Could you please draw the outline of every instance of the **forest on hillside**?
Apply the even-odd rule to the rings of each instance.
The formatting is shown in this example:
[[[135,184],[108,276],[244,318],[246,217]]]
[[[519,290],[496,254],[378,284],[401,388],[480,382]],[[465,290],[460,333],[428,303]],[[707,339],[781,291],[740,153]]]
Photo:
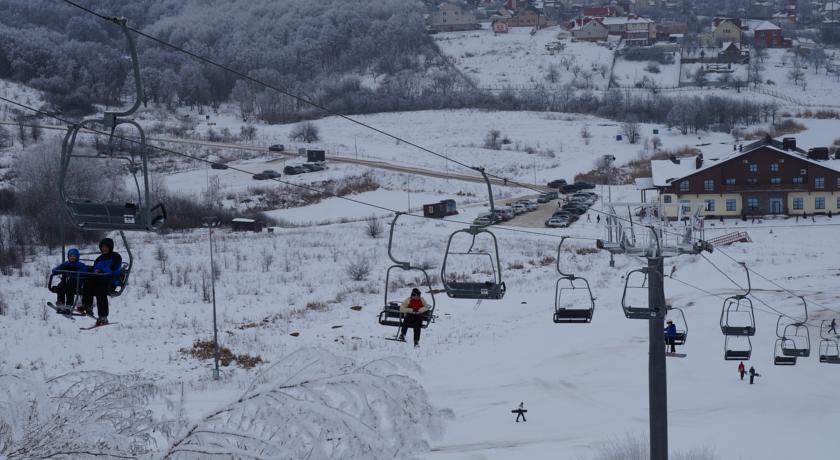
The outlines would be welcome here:
[[[113,2],[106,0],[83,0],[83,6],[107,15],[126,17],[131,26],[236,69],[262,81],[283,88],[341,112],[357,113],[414,108],[422,100],[434,104],[433,95],[456,91],[459,76],[444,62],[424,28],[422,2],[401,0],[179,0],[138,0],[130,2]],[[56,111],[84,113],[92,111],[92,103],[121,103],[134,90],[124,39],[118,27],[56,0],[6,0],[0,4],[0,77],[20,82],[46,92],[48,102]],[[256,85],[143,38],[137,38],[146,101],[168,106],[213,107],[228,101],[237,102],[244,115],[271,122],[289,121],[316,114],[292,99]]]

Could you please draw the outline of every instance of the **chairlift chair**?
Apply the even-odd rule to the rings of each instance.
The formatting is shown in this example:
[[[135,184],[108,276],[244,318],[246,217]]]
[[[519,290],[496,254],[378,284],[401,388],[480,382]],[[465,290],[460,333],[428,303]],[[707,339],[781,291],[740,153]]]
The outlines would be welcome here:
[[[791,340],[786,338],[778,338],[775,343],[774,350],[774,365],[795,365],[797,361],[797,355],[789,355],[785,353],[786,342],[790,342],[787,345],[788,348],[795,347]]]
[[[557,270],[561,277],[557,280],[555,290],[555,307],[553,319],[554,323],[588,323],[592,321],[595,305],[595,300],[588,282],[585,278],[569,273],[564,273],[560,267],[560,259],[562,255],[562,245],[567,237],[562,237],[558,247]],[[582,296],[573,293],[580,292]],[[564,299],[563,293],[567,294]]]
[[[499,300],[503,298],[507,288],[503,282],[497,237],[486,227],[489,225],[472,225],[468,228],[455,231],[449,237],[441,268],[441,280],[448,297],[462,299],[490,299]],[[469,256],[477,258],[489,258],[492,271],[492,280],[486,281],[458,281],[447,272],[447,264],[451,255]],[[465,252],[452,252],[451,247],[453,238],[461,232],[471,236],[472,240],[469,249]],[[493,253],[473,251],[477,235],[486,234],[492,238],[493,246]],[[487,185],[490,205],[490,216],[496,216],[491,184],[483,168],[475,168],[483,177]]]
[[[802,301],[805,314],[803,320],[786,324],[781,330],[781,334],[779,334],[780,326],[783,318],[781,314],[777,320],[777,336],[782,339],[781,346],[781,351],[784,356],[807,357],[810,355],[810,332],[807,324],[808,314],[807,303],[803,297],[799,296]]]
[[[754,309],[751,301],[748,297],[751,291],[751,285],[750,281],[749,270],[745,263],[740,263],[747,274],[747,287],[745,293],[728,297],[724,300],[721,312],[720,323],[722,333],[726,336],[754,336],[756,331]]]
[[[127,239],[123,231],[118,231],[123,244],[123,249],[121,253],[124,256],[118,281],[108,292],[108,296],[113,297],[119,297],[128,285],[131,272],[133,265],[133,256]],[[85,278],[97,276],[107,276],[107,275],[89,272],[64,271],[60,270],[50,274],[47,284],[48,290],[57,285],[63,275],[69,275],[77,277],[77,285],[80,293],[83,292],[82,288]],[[78,259],[91,267],[99,253],[82,253]],[[62,246],[62,262],[65,262],[66,252],[66,245]],[[76,304],[80,296],[76,295]]]
[[[840,364],[840,346],[836,338],[828,336],[824,331],[827,331],[826,320],[822,320],[820,327],[820,333],[821,339],[819,347],[819,362],[830,364]]]
[[[749,360],[751,357],[752,348],[751,341],[749,336],[735,336],[727,335],[725,337],[724,360]],[[735,345],[740,344],[740,347]]]
[[[625,278],[625,285],[622,297],[621,305],[627,319],[642,319],[646,320],[657,319],[663,319],[665,315],[664,309],[656,308],[651,308],[649,301],[645,307],[633,306],[627,296],[628,292],[634,289],[648,289],[647,284],[649,276],[657,276],[662,277],[662,274],[648,267],[645,267],[629,271]],[[631,285],[631,278],[635,278],[633,283]],[[641,284],[637,281],[641,277]]]
[[[135,42],[127,27],[124,19],[119,19],[114,21],[120,25],[128,42],[135,82],[136,96],[133,106],[123,112],[106,112],[103,117],[83,120],[69,128],[62,142],[59,182],[61,203],[74,225],[84,230],[98,230],[155,231],[161,228],[167,218],[165,206],[161,203],[152,206],[149,183],[148,156],[144,131],[139,124],[126,118],[131,115],[138,109],[143,98],[143,91]],[[129,171],[133,177],[137,192],[136,202],[123,203],[115,202],[100,203],[81,197],[70,196],[67,186],[67,179],[73,162],[86,159],[115,159],[127,162]],[[114,131],[119,125],[130,125],[136,128],[139,134],[139,150],[126,157],[110,155],[90,155],[74,153],[77,138],[82,129],[93,129],[98,126],[111,132],[110,144],[112,144]]]
[[[389,235],[388,248],[388,255],[393,263],[387,270],[386,274],[384,294],[384,306],[379,315],[379,324],[387,326],[391,326],[402,327],[405,314],[400,313],[400,302],[389,301],[388,291],[391,272],[396,269],[407,271],[417,271],[422,273],[425,279],[425,284],[431,297],[431,303],[429,311],[423,317],[421,328],[427,328],[430,323],[434,321],[435,299],[430,277],[425,269],[415,266],[411,266],[409,262],[404,262],[396,260],[392,253],[394,229],[397,221],[402,214],[398,212],[395,216],[391,223]]]

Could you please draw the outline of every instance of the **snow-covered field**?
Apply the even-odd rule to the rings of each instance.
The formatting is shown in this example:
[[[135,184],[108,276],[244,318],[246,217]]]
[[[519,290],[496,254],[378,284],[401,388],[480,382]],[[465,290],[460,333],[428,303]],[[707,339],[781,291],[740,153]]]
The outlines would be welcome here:
[[[586,42],[573,43],[569,40],[568,33],[562,27],[556,26],[539,30],[532,36],[528,27],[511,28],[509,33],[495,34],[489,29],[465,32],[440,33],[435,35],[436,42],[444,54],[453,58],[458,69],[477,82],[480,87],[490,88],[519,87],[531,87],[538,83],[548,86],[570,83],[576,80],[581,84],[588,82],[593,89],[606,89],[614,53],[606,47]],[[557,40],[566,45],[564,50],[551,54],[546,49],[546,45]],[[557,68],[558,74],[554,82],[548,82],[546,78],[552,65]]]
[[[680,82],[680,57],[679,53],[675,53],[675,62],[671,64],[664,64],[652,63],[648,61],[632,61],[621,58],[618,58],[613,69],[613,78],[620,87],[643,85],[646,80],[653,81],[658,87],[673,88],[678,87]]]
[[[805,104],[836,106],[840,106],[840,95],[837,90],[840,85],[840,79],[837,74],[828,74],[823,67],[817,73],[810,63],[803,62],[803,77],[797,86],[789,76],[793,68],[794,54],[784,49],[768,49],[768,57],[763,64],[765,69],[762,74],[765,81],[770,80],[774,83],[770,89],[789,96]]]

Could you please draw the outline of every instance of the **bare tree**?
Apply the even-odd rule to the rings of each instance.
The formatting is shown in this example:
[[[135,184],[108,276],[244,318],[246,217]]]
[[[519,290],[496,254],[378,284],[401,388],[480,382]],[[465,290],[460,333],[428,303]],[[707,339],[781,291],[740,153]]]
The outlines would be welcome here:
[[[11,147],[13,143],[12,137],[8,130],[4,126],[0,125],[0,149],[5,148]]]
[[[657,136],[653,136],[651,140],[652,146],[654,150],[655,151],[659,149],[662,145],[662,143],[661,139]]]
[[[501,132],[495,129],[491,129],[485,137],[484,148],[495,150],[501,150]]]
[[[622,124],[622,131],[625,135],[629,143],[635,144],[639,135],[640,128],[640,124],[631,118],[630,120]]]
[[[365,230],[367,235],[373,239],[377,239],[383,234],[384,228],[381,220],[373,216],[366,220],[366,225]]]
[[[756,88],[758,84],[763,81],[763,76],[764,66],[757,60],[754,59],[749,62],[747,71],[748,75],[748,82],[753,84],[753,87]]]
[[[320,132],[318,127],[313,122],[304,122],[299,124],[294,128],[292,130],[289,135],[290,140],[295,141],[302,141],[308,143],[314,142],[320,140]]]
[[[359,257],[355,260],[352,260],[347,264],[346,269],[347,274],[353,281],[362,281],[366,280],[370,273],[371,269],[370,261],[364,257]]]
[[[580,135],[583,140],[584,140],[585,145],[589,145],[592,135],[587,124],[586,124],[581,128]]]
[[[548,82],[553,83],[558,83],[560,75],[557,67],[555,64],[551,64],[549,67],[545,77]]]

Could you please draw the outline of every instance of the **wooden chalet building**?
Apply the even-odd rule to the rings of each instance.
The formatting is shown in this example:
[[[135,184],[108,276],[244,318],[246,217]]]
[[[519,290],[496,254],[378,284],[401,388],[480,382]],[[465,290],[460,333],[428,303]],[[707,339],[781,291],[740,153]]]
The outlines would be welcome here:
[[[717,159],[704,159],[702,153],[696,156],[652,161],[651,165],[653,186],[657,189],[661,203],[704,204],[704,216],[709,217],[735,217],[765,215],[835,214],[840,212],[840,159],[829,158],[829,148],[814,148],[806,151],[796,146],[796,138],[785,138],[781,141],[768,139],[745,145]],[[672,207],[675,214],[679,207]]]

